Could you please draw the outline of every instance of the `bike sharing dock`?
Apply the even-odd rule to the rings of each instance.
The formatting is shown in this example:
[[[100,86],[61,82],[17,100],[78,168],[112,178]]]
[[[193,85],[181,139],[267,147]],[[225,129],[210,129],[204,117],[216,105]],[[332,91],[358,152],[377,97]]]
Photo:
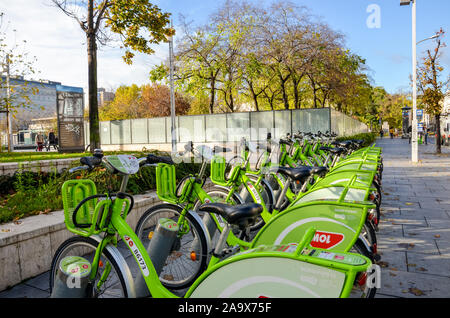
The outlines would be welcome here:
[[[384,163],[382,216],[380,230],[377,234],[378,240],[378,249],[382,257],[378,265],[381,267],[381,287],[376,294],[376,298],[403,298],[450,297],[450,237],[450,149],[443,147],[443,155],[434,155],[434,144],[420,145],[419,164],[410,163],[410,146],[406,139],[377,139],[377,145],[383,148]],[[50,275],[46,272],[40,275],[25,281],[8,290],[0,291],[0,298],[44,298],[50,296],[48,283]],[[131,269],[137,271],[137,267]]]

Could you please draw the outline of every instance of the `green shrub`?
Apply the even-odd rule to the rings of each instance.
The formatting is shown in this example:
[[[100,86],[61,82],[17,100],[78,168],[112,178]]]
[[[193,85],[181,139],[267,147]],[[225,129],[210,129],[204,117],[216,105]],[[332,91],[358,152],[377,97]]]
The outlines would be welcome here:
[[[364,140],[364,142],[362,146],[365,147],[369,146],[375,142],[376,138],[376,133],[361,133],[359,134],[358,134],[350,136],[340,137],[336,138],[337,141],[352,140],[352,139],[359,140]]]

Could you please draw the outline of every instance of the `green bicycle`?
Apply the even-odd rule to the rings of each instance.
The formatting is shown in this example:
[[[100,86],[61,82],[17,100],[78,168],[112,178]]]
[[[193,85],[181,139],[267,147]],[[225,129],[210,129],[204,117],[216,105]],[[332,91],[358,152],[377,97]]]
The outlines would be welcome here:
[[[178,297],[160,283],[158,272],[143,244],[126,222],[127,215],[132,211],[133,197],[125,193],[129,176],[139,170],[139,160],[130,155],[98,156],[81,158],[80,162],[86,165],[77,169],[90,169],[104,165],[109,171],[122,177],[120,191],[114,194],[96,194],[95,184],[88,180],[80,179],[67,181],[63,186],[65,222],[68,230],[77,235],[65,241],[57,250],[52,261],[50,276],[50,288],[54,297],[56,293],[55,284],[65,273],[70,281],[74,278],[86,277],[87,284],[75,287],[82,290],[77,294],[86,297],[133,297],[137,295],[133,277],[126,261],[117,246],[119,236],[124,242],[137,264],[145,286],[152,297]],[[342,252],[333,252],[311,247],[310,243],[316,235],[316,230],[310,227],[299,243],[266,246],[236,254],[210,267],[194,282],[184,297],[205,297],[209,298],[226,297],[234,298],[247,297],[348,297],[352,290],[356,277],[361,274],[369,273],[368,280],[376,286],[377,275],[373,275],[371,260],[361,255]],[[246,227],[262,210],[261,205],[249,204],[231,206],[212,203],[199,208],[209,214],[211,209],[218,213],[231,225]],[[167,220],[167,228],[176,232],[178,225]],[[226,240],[223,234],[221,240]]]

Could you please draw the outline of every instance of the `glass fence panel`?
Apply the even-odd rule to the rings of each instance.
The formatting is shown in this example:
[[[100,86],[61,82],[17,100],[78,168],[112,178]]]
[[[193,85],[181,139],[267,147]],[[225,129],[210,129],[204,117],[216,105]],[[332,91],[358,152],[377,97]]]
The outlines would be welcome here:
[[[111,144],[111,139],[110,122],[108,121],[104,121],[106,122],[100,122],[100,138],[101,144],[103,144],[107,145]]]
[[[272,138],[278,139],[284,136],[288,133],[292,133],[291,120],[291,116],[292,114],[290,110],[285,110],[281,111],[276,111],[274,112],[275,124],[275,131],[273,135],[272,133]]]
[[[129,120],[119,120],[117,121],[111,121],[111,144],[130,144],[131,142],[131,124],[130,126],[131,121]]]
[[[250,117],[249,113],[226,113],[227,121],[228,141],[238,141],[243,138],[250,139]]]
[[[227,142],[227,114],[212,114],[210,115],[205,115],[205,121],[206,133],[205,131],[206,142]]]
[[[143,119],[135,119],[131,120],[132,143],[142,143],[140,144],[148,143],[148,134],[147,130],[148,126],[148,122],[145,118]]]
[[[324,108],[322,109],[302,109],[292,110],[292,131],[295,132],[299,131],[302,132],[310,132],[317,133],[318,131],[325,132],[329,130],[329,108]]]
[[[147,119],[148,123],[148,142],[151,143],[165,143],[167,142],[166,137],[166,121],[165,117],[161,117],[159,118],[149,118]]]
[[[266,140],[267,136],[269,132],[273,135],[274,131],[274,111],[265,111],[263,112],[254,112],[250,113],[250,123],[251,127],[250,131],[251,135],[251,141],[259,141]]]
[[[197,142],[205,142],[205,116],[201,115],[196,116],[179,116],[179,125],[178,129],[179,137],[180,142],[186,142],[190,141]]]

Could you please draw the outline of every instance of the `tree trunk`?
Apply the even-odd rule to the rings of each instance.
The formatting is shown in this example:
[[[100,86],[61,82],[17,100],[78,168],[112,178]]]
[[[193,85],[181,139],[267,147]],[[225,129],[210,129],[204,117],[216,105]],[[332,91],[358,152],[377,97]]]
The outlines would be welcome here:
[[[212,77],[210,81],[211,89],[210,87],[211,92],[209,109],[209,113],[212,114],[214,113],[215,95],[215,77]]]
[[[440,116],[440,114],[436,114],[438,115],[435,115],[436,127],[436,154],[441,154],[441,139],[442,141],[441,133]]]
[[[258,95],[255,92],[253,85],[254,84],[250,81],[248,81],[249,89],[252,95],[252,96],[256,111],[260,112],[259,111]]]
[[[87,31],[86,30],[87,40],[88,68],[88,90],[89,112],[89,129],[90,151],[94,153],[94,149],[100,148],[100,142],[99,121],[98,110],[97,87],[97,54],[96,37],[94,23],[94,1],[90,0],[88,4]]]
[[[95,149],[100,148],[100,141],[98,108],[97,89],[97,52],[95,35],[93,32],[89,32],[87,36],[88,64],[88,90],[89,112],[89,130],[90,150],[92,153]]]

